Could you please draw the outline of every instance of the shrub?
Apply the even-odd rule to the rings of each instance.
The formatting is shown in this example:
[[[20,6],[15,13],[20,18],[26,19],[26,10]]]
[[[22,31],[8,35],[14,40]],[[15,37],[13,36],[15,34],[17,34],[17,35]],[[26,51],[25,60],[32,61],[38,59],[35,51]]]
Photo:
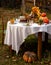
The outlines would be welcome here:
[[[21,46],[20,47],[19,53],[23,54],[25,51],[32,51],[37,52],[37,37],[34,35],[29,35],[25,40]]]

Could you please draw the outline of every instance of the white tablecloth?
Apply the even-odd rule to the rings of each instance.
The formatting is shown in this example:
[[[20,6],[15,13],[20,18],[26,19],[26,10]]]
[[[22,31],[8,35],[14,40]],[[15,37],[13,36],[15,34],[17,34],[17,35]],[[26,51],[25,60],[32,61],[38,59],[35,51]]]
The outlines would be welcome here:
[[[11,45],[12,45],[12,49],[16,51],[16,55],[18,53],[20,46],[24,41],[24,40],[28,35],[33,34],[40,32],[46,32],[51,35],[51,23],[49,24],[45,24],[39,25],[35,23],[29,26],[26,26],[25,23],[20,23],[14,24],[10,24],[10,21],[8,21],[7,26],[5,37],[4,44]]]

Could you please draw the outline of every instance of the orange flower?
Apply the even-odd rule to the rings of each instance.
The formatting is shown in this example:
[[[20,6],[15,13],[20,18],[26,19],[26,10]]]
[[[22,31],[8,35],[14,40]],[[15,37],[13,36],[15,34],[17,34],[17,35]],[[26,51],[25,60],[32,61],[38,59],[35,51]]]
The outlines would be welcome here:
[[[32,12],[33,14],[37,14],[38,17],[40,17],[40,13],[41,15],[39,7],[35,6],[36,7],[32,7]]]
[[[36,7],[32,7],[32,11],[33,13],[37,13],[39,11],[40,13],[40,11],[39,7],[35,6]]]

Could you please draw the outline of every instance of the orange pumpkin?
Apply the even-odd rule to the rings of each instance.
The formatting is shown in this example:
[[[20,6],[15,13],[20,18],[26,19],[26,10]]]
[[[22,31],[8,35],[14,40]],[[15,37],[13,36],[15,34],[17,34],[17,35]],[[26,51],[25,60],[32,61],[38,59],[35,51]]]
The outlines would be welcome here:
[[[28,59],[27,57],[28,57],[25,53],[23,56],[24,61],[26,61],[27,63]]]
[[[30,56],[28,59],[28,62],[32,62],[32,58]]]
[[[46,16],[43,20],[44,23],[49,23],[49,20]]]
[[[23,60],[26,62],[30,62],[29,63],[34,61],[37,60],[36,54],[34,52],[30,52],[29,51],[25,52],[23,56]]]
[[[45,15],[47,14],[43,12],[41,15],[43,17],[47,16]]]

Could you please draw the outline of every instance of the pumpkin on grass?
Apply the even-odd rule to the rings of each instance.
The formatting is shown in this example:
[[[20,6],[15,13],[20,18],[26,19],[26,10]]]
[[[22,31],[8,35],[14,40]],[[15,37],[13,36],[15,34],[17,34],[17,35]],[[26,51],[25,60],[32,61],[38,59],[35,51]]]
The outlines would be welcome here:
[[[23,60],[26,62],[32,62],[37,60],[36,54],[34,52],[30,52],[29,51],[25,52],[23,56]]]

